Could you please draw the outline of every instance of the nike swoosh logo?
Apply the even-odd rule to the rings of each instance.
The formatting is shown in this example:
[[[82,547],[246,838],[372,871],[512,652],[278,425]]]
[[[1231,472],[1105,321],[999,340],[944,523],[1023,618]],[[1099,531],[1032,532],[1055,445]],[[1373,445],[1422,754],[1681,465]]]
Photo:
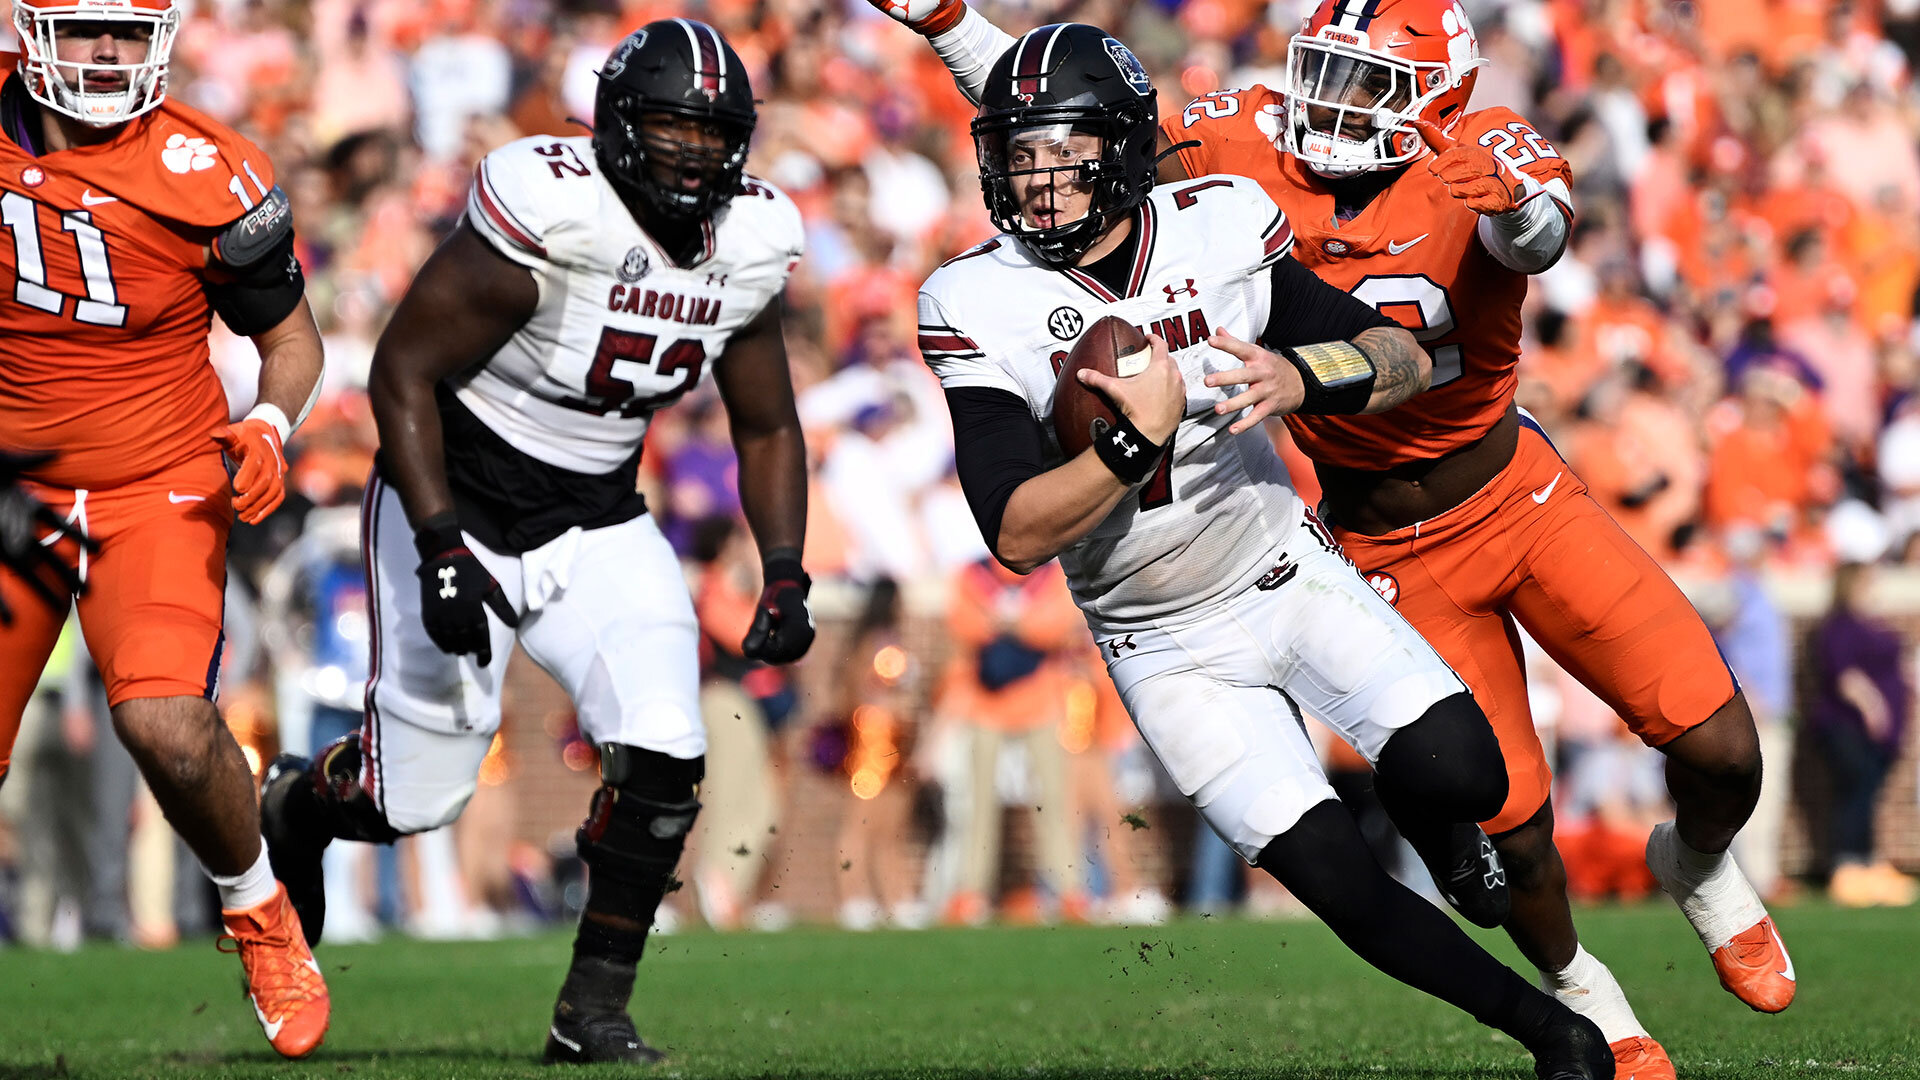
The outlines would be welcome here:
[[[81,197],[82,203],[88,207],[103,205],[120,201],[117,197],[109,196],[95,196],[90,189],[85,189]]]
[[[550,1026],[550,1036],[571,1050],[578,1052],[581,1048],[581,1044],[560,1034],[556,1028]]]
[[[1790,982],[1795,982],[1795,968],[1789,954],[1779,936],[1776,928],[1769,920],[1768,929],[1771,936],[1784,964],[1784,968],[1776,973]]]
[[[254,1004],[256,1015],[269,1041],[277,1037],[285,1022],[285,1018],[270,1023],[256,1002]]]
[[[1557,472],[1555,477],[1543,488],[1533,493],[1531,497],[1536,504],[1544,504],[1552,494],[1562,474]]]
[[[199,495],[181,495],[169,490],[168,497],[170,503],[179,504],[205,501],[206,497]]]
[[[1402,243],[1389,242],[1387,246],[1390,255],[1398,255],[1411,248],[1430,236],[1429,232]]]

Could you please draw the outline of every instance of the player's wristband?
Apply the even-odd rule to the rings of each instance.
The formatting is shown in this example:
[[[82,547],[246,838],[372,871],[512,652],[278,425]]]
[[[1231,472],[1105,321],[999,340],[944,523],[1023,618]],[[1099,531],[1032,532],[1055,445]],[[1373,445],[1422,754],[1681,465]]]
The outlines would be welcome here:
[[[268,402],[260,402],[253,407],[244,419],[249,420],[257,419],[265,422],[274,429],[280,438],[283,446],[290,437],[295,426],[278,406]]]
[[[415,531],[414,542],[422,563],[436,558],[450,551],[467,547],[467,543],[460,529],[456,512],[446,511],[428,518]]]
[[[1124,414],[1118,414],[1113,425],[1099,424],[1093,445],[1098,457],[1116,477],[1129,486],[1140,484],[1152,474],[1168,445],[1149,442]]]
[[[782,581],[797,583],[805,591],[810,589],[810,577],[804,570],[798,548],[783,547],[771,550],[763,556],[763,582],[770,584]]]
[[[1374,364],[1365,351],[1347,340],[1299,346],[1283,346],[1278,350],[1301,374],[1305,390],[1303,404],[1295,411],[1300,414],[1321,415],[1350,415],[1362,413],[1370,400],[1377,374]]]

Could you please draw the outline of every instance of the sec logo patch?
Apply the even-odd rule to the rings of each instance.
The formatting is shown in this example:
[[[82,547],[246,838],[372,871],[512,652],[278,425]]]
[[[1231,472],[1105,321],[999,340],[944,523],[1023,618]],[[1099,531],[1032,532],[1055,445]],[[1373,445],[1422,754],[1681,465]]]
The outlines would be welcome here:
[[[1391,605],[1397,604],[1399,593],[1399,586],[1396,579],[1391,574],[1383,572],[1365,574],[1367,583],[1386,601]]]

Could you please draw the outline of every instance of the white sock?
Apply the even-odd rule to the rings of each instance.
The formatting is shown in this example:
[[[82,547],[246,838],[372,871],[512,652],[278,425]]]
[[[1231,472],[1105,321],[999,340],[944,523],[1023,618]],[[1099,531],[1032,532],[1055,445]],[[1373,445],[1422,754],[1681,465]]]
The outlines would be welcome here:
[[[1681,909],[1709,952],[1725,947],[1731,939],[1766,918],[1766,909],[1734,859],[1726,853],[1706,854],[1693,850],[1680,838],[1677,828],[1671,822],[1658,825],[1649,841],[1649,866]],[[1665,873],[1677,872],[1678,881],[1667,880],[1652,854],[1661,841],[1668,843],[1673,865]]]
[[[1689,846],[1680,835],[1676,827],[1673,833],[1674,851],[1681,868],[1692,881],[1701,882],[1713,876],[1727,861],[1727,852],[1709,854],[1696,851]]]
[[[264,841],[254,865],[239,875],[227,877],[208,872],[209,877],[218,889],[223,911],[235,912],[253,908],[274,896],[276,882],[272,875]]]
[[[1575,1012],[1593,1021],[1610,1043],[1633,1037],[1647,1037],[1648,1033],[1638,1020],[1617,981],[1606,966],[1586,951],[1583,946],[1577,946],[1575,958],[1559,972],[1540,971],[1540,987]]]

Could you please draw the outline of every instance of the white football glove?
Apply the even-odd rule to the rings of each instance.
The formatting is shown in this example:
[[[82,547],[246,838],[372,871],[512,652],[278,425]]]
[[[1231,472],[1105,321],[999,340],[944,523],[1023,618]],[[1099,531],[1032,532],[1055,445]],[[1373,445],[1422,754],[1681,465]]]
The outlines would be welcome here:
[[[964,0],[867,0],[874,8],[919,33],[929,37],[946,32],[958,24],[967,10]]]

